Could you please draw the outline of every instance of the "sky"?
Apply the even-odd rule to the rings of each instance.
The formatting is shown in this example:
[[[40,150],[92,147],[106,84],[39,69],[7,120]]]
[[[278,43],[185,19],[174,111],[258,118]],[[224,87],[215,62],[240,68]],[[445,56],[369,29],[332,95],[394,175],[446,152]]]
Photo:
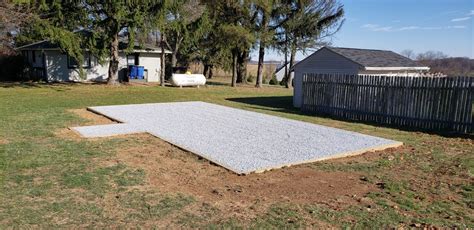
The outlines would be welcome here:
[[[403,50],[409,49],[417,53],[429,51],[441,51],[449,56],[474,58],[474,0],[339,0],[344,7],[345,13],[345,21],[340,31],[330,39],[332,46],[343,47],[391,50],[399,53]],[[265,60],[283,60],[284,56],[270,49],[266,54]],[[298,53],[295,60],[301,60],[315,50],[309,50],[305,53]],[[251,55],[252,60],[257,60],[259,54],[254,50]]]

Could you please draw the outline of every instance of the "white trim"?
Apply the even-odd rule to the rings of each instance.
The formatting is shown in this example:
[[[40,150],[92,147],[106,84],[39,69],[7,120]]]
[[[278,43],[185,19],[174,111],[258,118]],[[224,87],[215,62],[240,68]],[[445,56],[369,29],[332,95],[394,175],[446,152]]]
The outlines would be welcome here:
[[[24,48],[26,47],[27,49],[27,47],[42,43],[47,41],[48,40],[43,40],[41,41],[36,42],[21,46],[22,47],[18,47],[15,49],[19,50],[23,49],[25,50],[29,50]],[[31,50],[33,49],[28,49]]]
[[[161,50],[162,49],[159,49],[155,50],[133,50],[132,53],[162,53]],[[171,54],[172,52],[168,50],[165,49],[165,54]],[[126,50],[121,50],[118,52],[126,52]]]
[[[401,71],[410,70],[425,71],[429,71],[430,69],[430,67],[365,67],[365,70],[376,71]]]

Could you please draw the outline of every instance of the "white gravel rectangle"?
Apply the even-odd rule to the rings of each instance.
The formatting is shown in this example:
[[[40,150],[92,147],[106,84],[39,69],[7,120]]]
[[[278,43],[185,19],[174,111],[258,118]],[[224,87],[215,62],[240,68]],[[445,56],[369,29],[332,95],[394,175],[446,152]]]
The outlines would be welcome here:
[[[111,136],[115,131],[117,135],[126,133],[147,132],[164,140],[185,149],[239,174],[245,174],[293,165],[327,159],[359,154],[364,152],[399,146],[403,143],[395,141],[304,122],[248,111],[202,102],[179,102],[175,103],[138,104],[130,105],[90,107],[89,109],[126,124],[120,124],[80,127],[72,128],[85,137]]]

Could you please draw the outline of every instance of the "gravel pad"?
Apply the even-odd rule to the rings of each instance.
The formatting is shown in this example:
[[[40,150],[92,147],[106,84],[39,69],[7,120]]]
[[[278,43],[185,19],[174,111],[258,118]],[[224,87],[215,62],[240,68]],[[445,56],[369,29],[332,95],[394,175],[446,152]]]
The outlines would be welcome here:
[[[85,137],[96,137],[147,132],[166,141],[196,154],[239,174],[245,174],[304,163],[359,154],[365,152],[400,146],[403,143],[390,140],[324,126],[248,111],[202,102],[179,102],[177,103],[139,104],[131,105],[90,107],[89,109],[123,123],[119,124],[79,127],[72,128]]]

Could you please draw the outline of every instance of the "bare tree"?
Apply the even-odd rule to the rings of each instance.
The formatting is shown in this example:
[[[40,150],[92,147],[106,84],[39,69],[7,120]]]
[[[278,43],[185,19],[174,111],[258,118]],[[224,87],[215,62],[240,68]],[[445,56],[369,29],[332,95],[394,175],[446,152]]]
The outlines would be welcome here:
[[[0,1],[0,53],[9,53],[13,52],[14,44],[13,39],[15,33],[18,33],[22,25],[26,23],[30,20],[32,16],[30,6],[26,4],[16,4],[9,1]]]
[[[410,49],[406,49],[402,51],[401,52],[400,54],[410,59],[413,59],[415,56],[415,54],[413,50]]]
[[[420,53],[416,56],[416,60],[420,61],[431,60],[443,59],[448,57],[449,56],[440,51],[426,51],[428,52]]]

